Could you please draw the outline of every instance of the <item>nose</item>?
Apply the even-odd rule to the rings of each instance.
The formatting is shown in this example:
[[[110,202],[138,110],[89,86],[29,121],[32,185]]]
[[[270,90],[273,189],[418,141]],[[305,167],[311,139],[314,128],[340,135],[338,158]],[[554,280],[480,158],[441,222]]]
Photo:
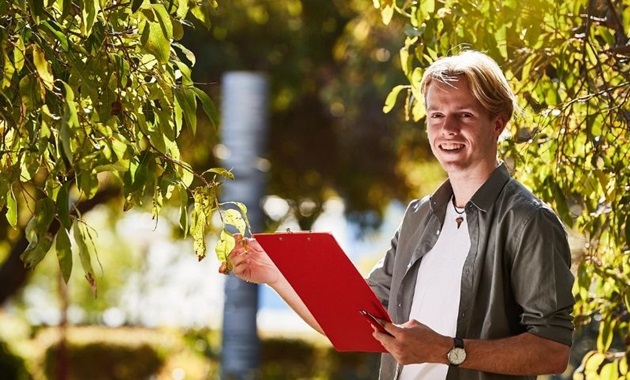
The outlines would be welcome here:
[[[458,121],[456,117],[452,115],[448,115],[444,117],[444,118],[441,130],[442,134],[447,135],[454,135],[459,133],[460,129],[460,127]]]

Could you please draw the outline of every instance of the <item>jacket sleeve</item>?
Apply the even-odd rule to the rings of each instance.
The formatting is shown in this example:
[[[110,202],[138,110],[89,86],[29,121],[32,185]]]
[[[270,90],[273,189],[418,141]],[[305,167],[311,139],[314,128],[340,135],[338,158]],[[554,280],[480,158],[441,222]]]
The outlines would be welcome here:
[[[516,301],[522,308],[521,322],[529,333],[571,346],[574,327],[572,316],[574,301],[572,290],[574,279],[571,269],[571,254],[566,231],[557,216],[547,206],[541,206],[528,218],[524,220],[522,225],[511,241],[512,245],[511,249],[514,254],[511,272],[511,284]]]

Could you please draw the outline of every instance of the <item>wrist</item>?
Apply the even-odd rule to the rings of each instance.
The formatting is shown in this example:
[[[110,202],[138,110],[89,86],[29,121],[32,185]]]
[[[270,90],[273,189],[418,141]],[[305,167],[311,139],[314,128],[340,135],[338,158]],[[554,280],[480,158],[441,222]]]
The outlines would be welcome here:
[[[462,364],[466,360],[467,354],[465,348],[464,339],[457,337],[452,338],[452,347],[446,355],[448,362],[449,366],[458,366]]]
[[[448,356],[447,358],[448,353],[453,347],[453,338],[446,336],[440,336],[437,346],[434,352],[435,357],[433,359],[433,363],[445,364],[449,365]]]

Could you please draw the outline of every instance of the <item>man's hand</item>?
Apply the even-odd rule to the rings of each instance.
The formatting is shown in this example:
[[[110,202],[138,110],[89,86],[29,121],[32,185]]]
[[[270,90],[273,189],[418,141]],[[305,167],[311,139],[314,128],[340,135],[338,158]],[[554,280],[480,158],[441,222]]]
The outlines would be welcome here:
[[[561,373],[566,369],[570,353],[570,347],[566,345],[528,333],[522,333],[508,338],[489,340],[466,340],[467,357],[460,367],[479,371],[511,375],[536,375],[556,373]],[[420,322],[412,320],[400,325],[396,325],[383,321],[385,329],[391,336],[375,330],[373,334],[394,357],[402,365],[420,363],[441,363],[448,364],[447,353],[453,346],[453,339],[439,334]]]
[[[384,327],[392,336],[379,332],[375,328],[373,335],[394,357],[402,365],[421,363],[443,363],[447,364],[447,353],[453,346],[452,338],[446,337],[437,333],[425,325],[415,320],[411,320],[401,325],[395,325],[391,323],[383,321]]]
[[[279,271],[267,254],[256,240],[243,238],[241,234],[235,234],[235,248],[229,253],[228,258],[232,264],[234,274],[243,280],[254,283],[265,283],[271,285],[275,284],[281,276]]]

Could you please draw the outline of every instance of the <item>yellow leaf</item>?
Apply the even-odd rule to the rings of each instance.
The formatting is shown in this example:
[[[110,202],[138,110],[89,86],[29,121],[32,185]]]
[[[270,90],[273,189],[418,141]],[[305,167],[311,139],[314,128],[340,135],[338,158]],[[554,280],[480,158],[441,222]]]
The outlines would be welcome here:
[[[393,108],[396,102],[397,97],[402,89],[409,87],[405,85],[399,85],[394,87],[388,95],[385,101],[385,104],[383,108],[383,112],[385,113],[389,113]]]
[[[81,263],[85,273],[85,277],[92,289],[95,299],[97,294],[97,288],[92,265],[91,259],[94,249],[94,245],[92,239],[85,226],[81,221],[77,220],[73,226],[73,237],[79,249],[79,255]]]
[[[381,12],[382,20],[385,25],[387,25],[390,23],[394,13],[394,7],[390,5],[387,5],[382,8]]]

